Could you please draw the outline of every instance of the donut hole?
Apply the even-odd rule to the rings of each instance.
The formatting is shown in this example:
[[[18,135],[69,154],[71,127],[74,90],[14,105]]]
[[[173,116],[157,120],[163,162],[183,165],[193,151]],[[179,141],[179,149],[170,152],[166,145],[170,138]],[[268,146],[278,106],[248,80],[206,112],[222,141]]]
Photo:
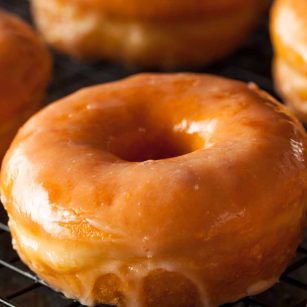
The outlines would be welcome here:
[[[103,112],[89,112],[82,128],[78,130],[78,142],[82,142],[88,143],[97,148],[110,153],[122,160],[130,162],[142,162],[150,160],[159,160],[178,157],[206,147],[206,139],[202,133],[205,129],[197,125],[190,126],[197,123],[186,119],[184,114],[171,110],[167,111],[166,108],[157,108],[161,105],[153,106],[144,105],[136,103],[132,103],[124,107],[111,107]],[[165,116],[166,111],[171,116]],[[82,129],[82,134],[79,133]]]
[[[141,162],[149,160],[158,160],[176,157],[184,155],[193,151],[196,149],[190,136],[183,133],[175,134],[169,131],[157,131],[149,130],[140,127],[138,131],[127,133],[114,139],[110,142],[108,150],[115,155],[124,160],[131,162]]]

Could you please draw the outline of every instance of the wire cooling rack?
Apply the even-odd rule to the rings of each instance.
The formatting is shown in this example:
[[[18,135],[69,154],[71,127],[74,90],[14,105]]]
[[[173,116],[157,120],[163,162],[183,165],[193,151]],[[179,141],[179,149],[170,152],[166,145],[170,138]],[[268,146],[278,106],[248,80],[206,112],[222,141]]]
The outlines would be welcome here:
[[[82,306],[78,303],[67,299],[60,294],[55,292],[33,274],[20,260],[18,256],[11,246],[11,239],[8,227],[6,215],[0,204],[0,306],[19,307],[65,307]],[[245,45],[236,53],[217,65],[197,72],[207,72],[247,81],[253,81],[261,87],[274,95],[270,72],[270,68],[272,53],[267,30],[267,18],[264,18],[258,30]],[[236,303],[224,305],[223,307],[307,307],[307,302],[307,236],[298,249],[295,257],[281,277],[280,282],[269,290],[257,296],[243,299]],[[47,102],[57,99],[85,86],[115,80],[142,71],[138,69],[125,69],[120,66],[104,63],[88,65],[71,60],[64,56],[54,53],[54,77],[50,87]],[[25,0],[0,0],[0,7],[16,13],[30,22],[29,3]]]

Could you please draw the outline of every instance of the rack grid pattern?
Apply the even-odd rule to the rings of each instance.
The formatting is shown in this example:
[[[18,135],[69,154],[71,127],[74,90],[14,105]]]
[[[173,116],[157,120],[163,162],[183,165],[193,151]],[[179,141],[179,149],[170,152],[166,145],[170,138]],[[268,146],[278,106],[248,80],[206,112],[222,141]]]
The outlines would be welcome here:
[[[79,303],[67,299],[62,295],[52,290],[23,264],[11,246],[11,239],[9,230],[7,226],[7,218],[4,210],[0,204],[0,306],[19,307],[33,306],[38,307],[82,307]],[[270,68],[272,52],[267,31],[267,18],[264,18],[258,30],[246,44],[237,52],[222,62],[204,70],[199,70],[195,72],[202,72],[213,73],[241,80],[254,82],[275,96],[270,75]],[[115,80],[142,71],[135,68],[126,69],[121,66],[107,63],[91,64],[80,63],[53,52],[54,58],[54,77],[50,86],[46,103],[64,96],[82,87],[99,83]],[[307,235],[298,250],[295,257],[280,279],[279,283],[269,290],[257,296],[243,299],[236,303],[224,305],[223,307],[307,307]],[[9,10],[30,21],[29,4],[27,0],[0,0],[0,7]]]

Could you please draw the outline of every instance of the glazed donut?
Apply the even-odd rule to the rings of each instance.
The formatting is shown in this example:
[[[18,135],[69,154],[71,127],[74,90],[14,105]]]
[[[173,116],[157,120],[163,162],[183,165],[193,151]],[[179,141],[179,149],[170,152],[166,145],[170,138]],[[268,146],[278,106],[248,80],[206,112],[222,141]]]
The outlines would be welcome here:
[[[38,109],[39,105],[43,98],[47,82],[50,76],[51,62],[49,54],[46,48],[40,40],[28,25],[17,17],[1,10],[0,11],[0,106],[1,110],[0,115],[0,161],[3,156],[19,127],[24,121]]]
[[[225,56],[237,48],[248,35],[257,22],[267,3],[267,0],[220,0],[216,1],[206,0],[150,0],[145,2],[141,0],[132,0],[128,1],[120,0],[111,1],[107,0],[32,0],[32,10],[38,27],[47,41],[56,48],[73,56],[87,60],[94,59],[103,59],[120,61],[130,65],[136,65],[156,67],[191,66],[208,64]]]
[[[29,120],[19,132],[5,158],[1,173],[1,197],[9,216],[9,224],[14,240],[14,246],[25,263],[52,286],[69,297],[78,299],[84,304],[110,303],[119,306],[176,307],[199,306],[211,307],[263,291],[275,283],[294,253],[301,239],[306,211],[306,137],[302,126],[284,107],[253,85],[207,75],[187,74],[143,74],[121,81],[82,90],[49,106]]]
[[[273,6],[271,16],[271,34],[275,51],[275,58],[273,66],[273,72],[276,89],[285,100],[289,106],[303,121],[307,122],[307,18],[305,15],[307,8],[307,2],[303,0],[276,0]]]

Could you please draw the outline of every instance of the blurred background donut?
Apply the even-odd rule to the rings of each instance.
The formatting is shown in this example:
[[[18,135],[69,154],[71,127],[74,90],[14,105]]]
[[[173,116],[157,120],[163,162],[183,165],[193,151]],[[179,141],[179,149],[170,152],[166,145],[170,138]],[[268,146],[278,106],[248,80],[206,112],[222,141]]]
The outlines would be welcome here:
[[[45,46],[40,39],[26,23],[16,16],[0,10],[0,106],[1,110],[0,115],[0,158],[2,157],[12,139],[20,125],[31,115],[37,110],[44,97],[47,83],[50,78],[51,68],[51,58]]]
[[[113,1],[79,0],[31,0],[33,14],[37,25],[47,42],[59,50],[76,57],[88,60],[105,59],[146,67],[169,67],[206,65],[222,58],[238,48],[257,24],[267,4],[267,0],[220,0],[216,1],[206,0],[155,0],[151,1],[133,0],[129,1],[117,0]]]

